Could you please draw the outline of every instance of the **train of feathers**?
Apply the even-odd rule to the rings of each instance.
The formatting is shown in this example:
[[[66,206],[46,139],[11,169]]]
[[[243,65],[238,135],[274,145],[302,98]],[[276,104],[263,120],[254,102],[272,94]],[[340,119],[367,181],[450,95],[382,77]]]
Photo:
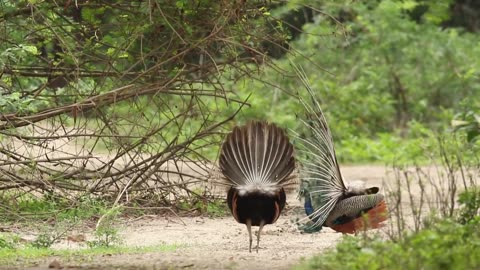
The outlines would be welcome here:
[[[258,226],[256,249],[258,253],[261,232],[265,225],[275,223],[286,205],[286,191],[297,188],[304,201],[305,218],[299,221],[304,223],[302,228],[309,232],[318,231],[323,227],[329,227],[338,232],[351,234],[372,228],[379,228],[387,218],[387,209],[383,195],[379,193],[379,187],[367,188],[361,185],[346,186],[337,161],[333,140],[326,120],[319,103],[303,71],[293,67],[308,92],[309,100],[299,99],[305,109],[305,113],[301,120],[307,132],[301,134],[295,133],[294,138],[299,143],[296,150],[285,131],[274,124],[261,121],[251,121],[243,126],[235,127],[227,136],[220,150],[219,163],[220,169],[228,185],[227,202],[232,215],[237,222],[246,225],[249,236],[249,249],[251,253],[253,243],[252,226]]]

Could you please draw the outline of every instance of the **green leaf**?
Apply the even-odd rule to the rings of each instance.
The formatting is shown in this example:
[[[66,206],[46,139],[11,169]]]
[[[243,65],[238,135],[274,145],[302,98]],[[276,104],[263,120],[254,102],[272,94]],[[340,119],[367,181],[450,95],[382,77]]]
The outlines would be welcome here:
[[[20,45],[21,48],[25,51],[33,55],[38,55],[40,54],[36,46],[30,45]]]
[[[403,1],[401,5],[403,9],[408,10],[413,10],[416,6],[417,8],[418,4],[417,1],[409,0],[405,1]]]

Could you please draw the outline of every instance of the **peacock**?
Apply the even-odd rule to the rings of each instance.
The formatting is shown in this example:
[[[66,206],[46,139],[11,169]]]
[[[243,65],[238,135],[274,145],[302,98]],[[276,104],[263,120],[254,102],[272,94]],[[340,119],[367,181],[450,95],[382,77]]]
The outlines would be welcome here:
[[[387,218],[387,209],[383,194],[378,193],[379,187],[367,188],[363,185],[354,185],[346,186],[343,179],[336,156],[333,140],[326,120],[319,103],[303,71],[294,66],[298,76],[306,87],[311,102],[307,102],[303,99],[299,99],[306,111],[306,117],[302,121],[307,133],[301,136],[297,133],[296,138],[301,146],[301,150],[296,152],[303,156],[300,162],[300,176],[301,180],[300,195],[304,197],[304,210],[312,224],[303,228],[307,231],[318,231],[324,226],[329,227],[338,232],[347,233],[353,233],[370,228],[379,228]]]
[[[242,224],[246,224],[249,236],[249,251],[252,251],[252,226],[259,226],[256,250],[258,254],[261,232],[264,226],[276,222],[285,206],[286,200],[285,190],[288,186],[295,185],[295,178],[290,176],[295,168],[294,149],[287,136],[285,131],[271,123],[259,121],[252,121],[243,126],[236,127],[227,136],[221,148],[219,160],[220,169],[230,186],[227,196],[227,203],[235,220]]]

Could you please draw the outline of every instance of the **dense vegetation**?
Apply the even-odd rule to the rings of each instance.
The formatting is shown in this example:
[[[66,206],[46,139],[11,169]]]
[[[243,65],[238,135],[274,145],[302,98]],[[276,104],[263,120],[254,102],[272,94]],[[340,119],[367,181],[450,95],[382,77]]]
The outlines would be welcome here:
[[[225,76],[235,73],[230,79],[238,79],[248,75],[268,63],[265,47],[278,47],[281,52],[286,38],[281,22],[270,15],[263,2],[199,1],[177,1],[55,1],[1,1],[0,86],[0,189],[13,191],[2,195],[0,200],[7,202],[29,200],[33,192],[50,198],[78,202],[85,196],[100,196],[112,203],[135,202],[167,205],[187,203],[193,205],[211,194],[203,188],[195,188],[190,185],[210,178],[211,171],[207,166],[216,156],[216,147],[221,143],[223,126],[232,119],[245,104],[245,100],[236,98],[231,89],[224,85]],[[225,113],[223,104],[233,109]]]
[[[405,153],[415,155],[419,146],[427,147],[431,138],[452,128],[451,123],[452,119],[465,120],[470,115],[470,122],[477,126],[470,135],[478,134],[478,115],[475,120],[471,115],[478,114],[480,106],[479,60],[473,55],[480,55],[479,36],[460,27],[441,27],[450,16],[448,1],[429,4],[422,1],[356,1],[345,5],[326,2],[321,6],[327,15],[319,15],[314,22],[304,25],[304,34],[291,45],[297,50],[291,58],[277,61],[281,67],[288,70],[291,61],[304,67],[313,86],[319,94],[339,148],[340,160],[357,162],[376,161],[388,162],[393,160],[392,153]],[[289,128],[298,128],[295,115],[302,111],[299,104],[292,102],[291,92],[303,92],[296,79],[268,70],[264,81],[281,81],[281,89],[286,89],[290,94],[277,90],[271,95],[271,88],[256,81],[243,81],[239,88],[245,97],[253,91],[252,101],[255,106],[245,112],[245,118],[261,117],[278,122]],[[421,7],[428,10],[419,15],[412,16]],[[328,15],[338,18],[343,24],[331,19]]]

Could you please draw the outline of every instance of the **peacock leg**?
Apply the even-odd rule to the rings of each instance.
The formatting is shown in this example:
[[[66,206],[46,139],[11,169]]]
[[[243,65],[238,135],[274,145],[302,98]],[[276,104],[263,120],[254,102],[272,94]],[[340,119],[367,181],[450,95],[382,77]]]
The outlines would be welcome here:
[[[259,246],[261,232],[265,224],[265,222],[263,221],[261,221],[258,232],[257,237],[257,243],[256,250],[258,254]]]
[[[251,220],[249,219],[247,219],[246,224],[249,235],[249,252],[251,252],[253,239],[252,238],[251,224]]]

